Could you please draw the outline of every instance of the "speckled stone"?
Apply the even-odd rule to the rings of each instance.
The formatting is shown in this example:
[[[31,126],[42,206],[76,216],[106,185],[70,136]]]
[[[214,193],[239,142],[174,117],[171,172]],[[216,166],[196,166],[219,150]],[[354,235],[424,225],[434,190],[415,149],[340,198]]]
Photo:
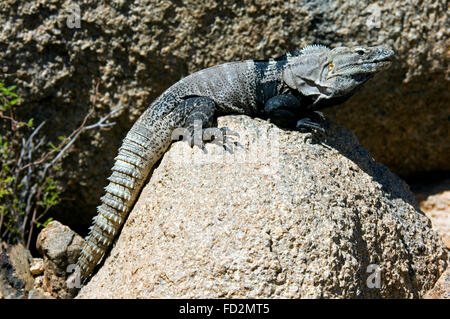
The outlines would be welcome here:
[[[432,287],[446,267],[447,252],[438,235],[432,230],[430,221],[417,207],[407,185],[384,166],[374,161],[352,133],[338,125],[327,121],[327,140],[314,138],[311,134],[281,130],[267,122],[243,116],[219,117],[219,127],[226,126],[239,133],[238,144],[231,153],[216,145],[207,144],[206,153],[196,147],[192,149],[184,142],[174,143],[157,167],[126,222],[116,244],[100,269],[80,292],[78,298],[379,298],[407,298],[420,297]],[[374,269],[379,270],[380,280],[376,281]]]
[[[420,203],[420,208],[427,216],[432,222],[433,227],[436,231],[442,235],[442,239],[446,247],[450,249],[450,189],[442,192],[428,196],[425,200]]]
[[[41,289],[55,298],[70,298],[71,294],[66,284],[67,277],[70,273],[72,265],[75,265],[85,240],[68,227],[55,220],[49,223],[39,234],[37,239],[36,246],[43,257],[43,264],[44,272],[41,283],[35,287]]]
[[[450,266],[448,266],[447,269],[441,276],[432,289],[425,294],[424,299],[450,299]]]

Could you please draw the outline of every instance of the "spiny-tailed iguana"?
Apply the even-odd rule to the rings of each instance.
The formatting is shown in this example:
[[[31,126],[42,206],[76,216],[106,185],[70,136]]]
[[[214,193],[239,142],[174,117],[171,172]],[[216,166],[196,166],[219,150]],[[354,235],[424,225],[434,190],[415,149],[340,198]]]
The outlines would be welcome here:
[[[364,83],[376,73],[388,67],[394,51],[384,46],[372,47],[340,47],[332,49],[319,45],[310,45],[297,52],[275,59],[263,60],[252,60],[228,63],[208,68],[192,74],[175,83],[153,102],[132,127],[124,139],[116,158],[105,194],[102,198],[85,244],[77,263],[79,276],[83,282],[87,279],[97,264],[101,261],[131,209],[153,165],[160,159],[171,143],[174,130],[183,126],[192,132],[195,122],[200,120],[203,127],[210,127],[217,116],[229,114],[243,114],[270,120],[278,125],[296,128],[322,129],[314,120],[317,116],[316,111],[344,102]]]

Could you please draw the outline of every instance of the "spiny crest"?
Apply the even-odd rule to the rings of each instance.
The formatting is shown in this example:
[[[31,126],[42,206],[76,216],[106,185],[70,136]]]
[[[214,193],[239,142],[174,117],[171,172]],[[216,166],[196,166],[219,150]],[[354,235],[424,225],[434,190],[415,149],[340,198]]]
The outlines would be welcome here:
[[[298,56],[299,55],[308,54],[320,52],[328,51],[332,50],[327,47],[323,45],[317,44],[311,44],[313,45],[309,45],[296,52]]]
[[[292,57],[295,57],[306,54],[310,54],[318,52],[326,52],[332,50],[327,47],[323,45],[317,44],[313,44],[305,47],[299,50],[297,50],[293,52],[289,52],[284,55],[279,57],[274,60],[280,60]]]

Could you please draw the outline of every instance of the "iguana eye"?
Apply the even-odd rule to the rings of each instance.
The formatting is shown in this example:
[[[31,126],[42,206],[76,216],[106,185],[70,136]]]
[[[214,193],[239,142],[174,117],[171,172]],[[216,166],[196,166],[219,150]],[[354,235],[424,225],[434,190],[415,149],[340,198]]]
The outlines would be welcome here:
[[[333,68],[334,70],[334,66],[333,62],[330,62],[328,65],[328,73],[332,72]]]
[[[364,55],[365,52],[363,51],[365,50],[357,49],[356,52],[358,55]]]

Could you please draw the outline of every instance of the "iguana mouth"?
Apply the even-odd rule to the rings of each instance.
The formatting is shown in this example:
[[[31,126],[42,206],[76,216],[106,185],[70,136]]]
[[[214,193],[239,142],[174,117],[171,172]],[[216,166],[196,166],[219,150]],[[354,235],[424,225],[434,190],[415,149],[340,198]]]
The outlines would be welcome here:
[[[366,64],[370,64],[387,65],[391,65],[392,61],[390,59],[386,58],[387,59],[376,60],[371,62],[361,63],[362,65]]]
[[[387,56],[379,59],[377,59],[371,62],[361,63],[363,64],[370,63],[374,63],[381,64],[385,63],[390,65],[392,62],[391,56]]]
[[[327,80],[337,76],[344,75],[347,70],[360,66],[361,72],[357,72],[361,74],[368,73],[375,73],[381,70],[387,69],[392,63],[390,57],[385,57],[380,59],[358,63],[350,64],[346,66],[342,67],[337,71],[334,73],[327,76]],[[362,66],[366,66],[366,71],[365,69],[364,71]]]
[[[392,62],[392,61],[389,56],[385,58],[376,60],[372,62],[364,63],[362,64],[375,64],[376,66],[376,70],[374,71],[382,70],[380,69],[385,69],[391,66]]]
[[[385,67],[389,67],[393,61],[392,62],[393,52],[390,52],[375,59],[371,62],[367,62],[370,63],[374,63],[378,64],[384,68]]]
[[[374,62],[383,62],[387,61],[392,62],[392,55],[387,55],[385,56],[374,60]]]

